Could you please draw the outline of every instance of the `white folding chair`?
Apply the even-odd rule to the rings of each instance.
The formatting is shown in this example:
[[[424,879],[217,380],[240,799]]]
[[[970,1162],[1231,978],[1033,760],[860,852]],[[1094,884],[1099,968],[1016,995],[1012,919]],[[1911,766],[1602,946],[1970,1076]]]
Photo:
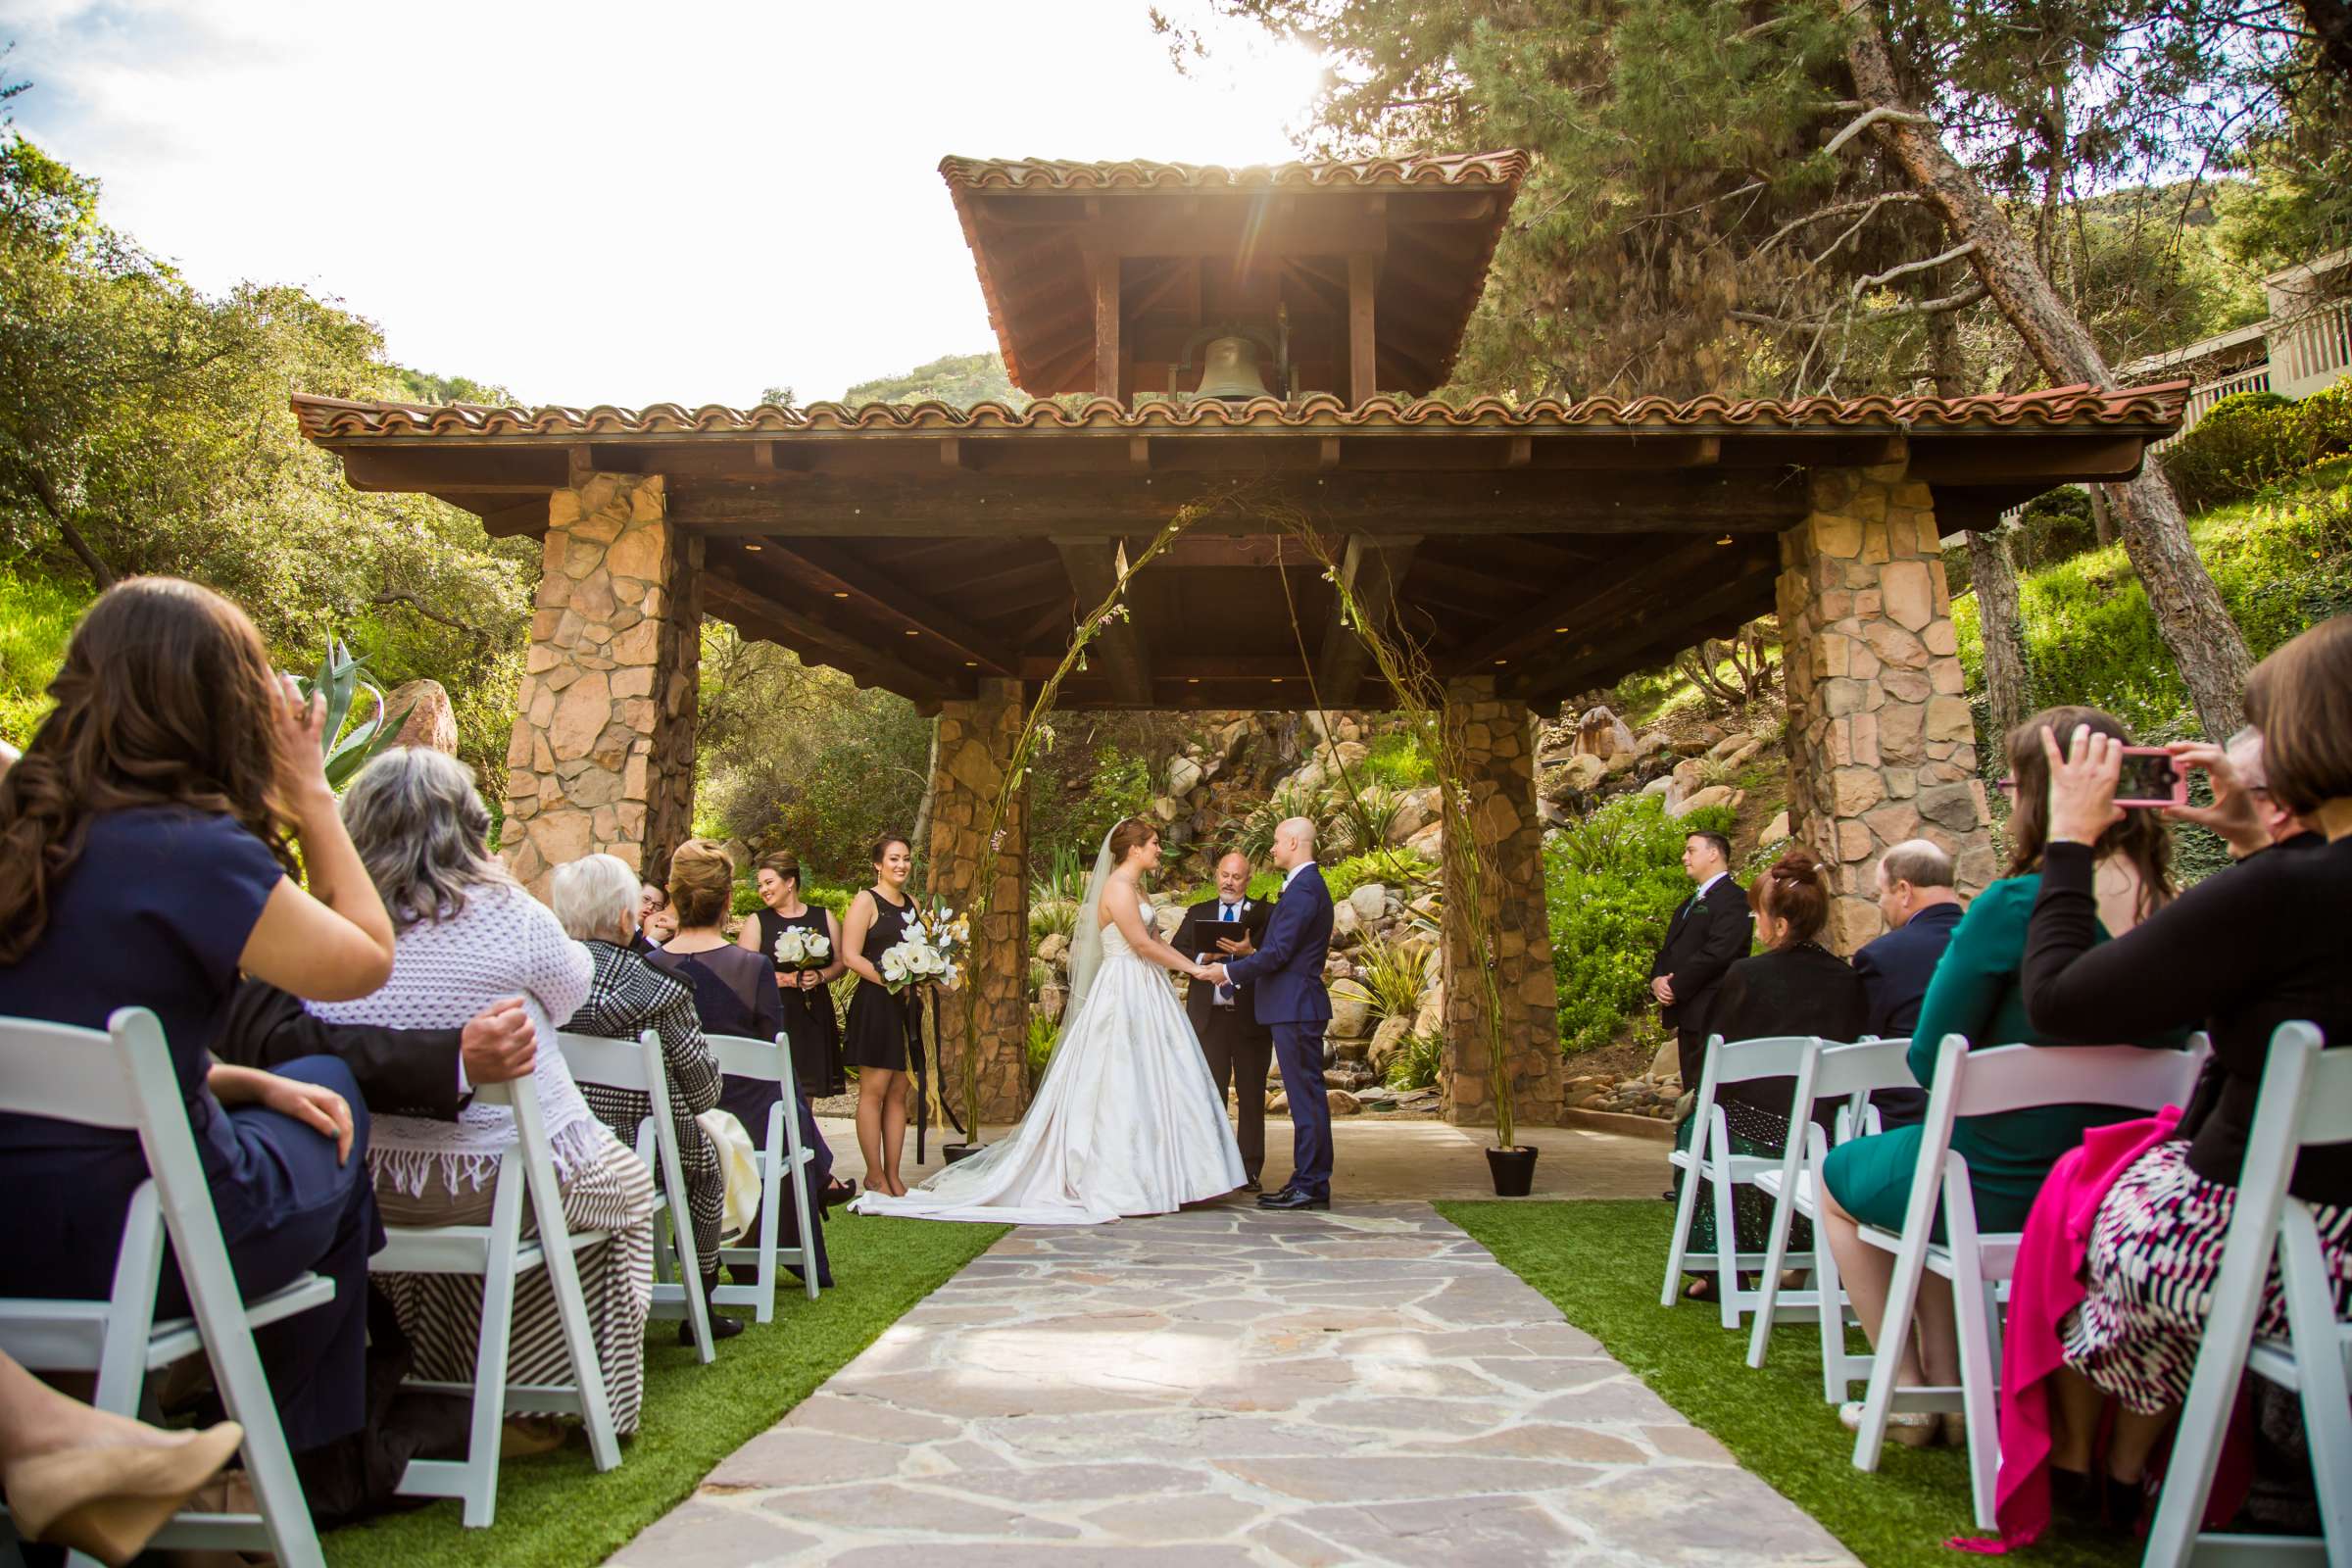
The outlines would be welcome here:
[[[665,1063],[657,1031],[648,1029],[634,1042],[564,1032],[557,1040],[575,1081],[648,1095],[652,1109],[636,1129],[634,1151],[661,1178],[656,1200],[657,1219],[666,1209],[670,1221],[666,1230],[656,1224],[652,1316],[665,1320],[683,1317],[691,1323],[700,1361],[709,1364],[715,1352],[693,1228],[691,1203],[684,1180]]]
[[[1739,1271],[1761,1269],[1765,1254],[1739,1251],[1734,1225],[1733,1189],[1781,1164],[1782,1156],[1733,1154],[1725,1110],[1717,1102],[1717,1093],[1725,1084],[1803,1075],[1822,1043],[1816,1037],[1765,1037],[1727,1044],[1719,1035],[1709,1040],[1692,1115],[1690,1149],[1672,1152],[1669,1163],[1686,1172],[1665,1272],[1660,1304],[1671,1307],[1680,1299],[1690,1229],[1702,1184],[1711,1190],[1715,1220],[1716,1297],[1723,1328],[1738,1330],[1742,1313],[1755,1309],[1761,1294],[1739,1286]]]
[[[714,1305],[751,1305],[760,1324],[772,1321],[778,1264],[798,1266],[809,1300],[819,1296],[808,1174],[815,1153],[801,1143],[795,1101],[797,1088],[788,1036],[779,1033],[772,1043],[749,1037],[713,1035],[706,1036],[726,1074],[777,1083],[783,1089],[779,1102],[771,1107],[760,1157],[763,1183],[758,1246],[721,1248],[718,1255],[724,1262],[757,1264],[756,1285],[724,1284],[710,1294]],[[787,1182],[799,1226],[800,1246],[779,1249],[780,1205]]]
[[[2209,1052],[2202,1035],[2181,1051],[2134,1048],[2004,1046],[1971,1053],[1964,1038],[1952,1033],[1940,1042],[1902,1232],[1863,1224],[1860,1239],[1896,1256],[1853,1457],[1856,1469],[1876,1470],[1889,1415],[1895,1411],[1964,1410],[1977,1526],[1993,1530],[1998,1457],[1997,1399],[2000,1362],[1999,1297],[2014,1270],[2020,1233],[1983,1233],[1978,1226],[1966,1159],[1949,1148],[1956,1120],[2072,1102],[2146,1110],[2186,1102]],[[1951,1282],[1961,1386],[1899,1388],[1895,1384],[1924,1277],[1930,1270]],[[1945,1218],[1946,1243],[1930,1241],[1939,1201]]]
[[[1752,1369],[1764,1365],[1772,1325],[1782,1317],[1780,1284],[1793,1219],[1800,1216],[1812,1223],[1812,1291],[1807,1293],[1811,1316],[1819,1323],[1825,1400],[1842,1403],[1852,1383],[1868,1376],[1872,1357],[1852,1354],[1846,1349],[1848,1305],[1819,1214],[1823,1164],[1830,1147],[1877,1130],[1877,1116],[1869,1096],[1881,1089],[1917,1087],[1907,1061],[1909,1039],[1824,1046],[1812,1058],[1809,1075],[1800,1075],[1794,1104],[1808,1106],[1820,1100],[1838,1101],[1833,1138],[1811,1119],[1797,1124],[1779,1167],[1759,1174],[1754,1185],[1775,1199],[1771,1234],[1747,1360]]]
[[[2352,1562],[2352,1393],[2346,1367],[2352,1360],[2352,1324],[2337,1318],[2332,1285],[2311,1206],[2286,1192],[2298,1152],[2306,1147],[2352,1142],[2352,1049],[2324,1050],[2320,1032],[2309,1023],[2289,1022],[2274,1033],[2212,1301],[2143,1561],[2145,1568],[2181,1568],[2194,1563]],[[2242,1373],[2249,1370],[2300,1396],[2324,1535],[2319,1539],[2197,1533]],[[2281,1278],[2289,1331],[2285,1340],[2252,1339],[2275,1250]]]
[[[510,1399],[529,1409],[576,1414],[583,1417],[596,1469],[611,1470],[620,1463],[617,1440],[575,1262],[575,1250],[607,1239],[609,1232],[568,1228],[536,1093],[528,1079],[475,1087],[476,1101],[512,1106],[518,1138],[501,1156],[489,1224],[386,1228],[387,1246],[369,1261],[372,1272],[480,1276],[484,1282],[475,1375],[471,1384],[411,1379],[409,1387],[471,1398],[471,1421],[466,1460],[411,1459],[398,1489],[403,1494],[462,1499],[466,1528],[487,1528],[494,1520],[503,1422]],[[510,1385],[508,1378],[514,1308],[521,1278],[537,1267],[546,1269],[574,1379],[570,1384]],[[521,1210],[530,1203],[537,1234],[524,1235]]]
[[[140,1415],[147,1374],[201,1350],[207,1356],[227,1413],[244,1427],[243,1458],[261,1511],[235,1514],[181,1513],[154,1539],[156,1548],[267,1550],[290,1568],[323,1568],[323,1559],[251,1331],[332,1301],[335,1282],[308,1272],[257,1300],[243,1300],[235,1280],[159,1019],[146,1007],[113,1011],[104,1032],[39,1021],[0,1017],[0,1110],[138,1134],[151,1177],[132,1195],[108,1300],[0,1298],[0,1348],[28,1369],[97,1373],[93,1406],[126,1416]],[[193,1316],[155,1321],[154,1308],[168,1236]],[[74,1552],[73,1568],[96,1568],[92,1559]]]

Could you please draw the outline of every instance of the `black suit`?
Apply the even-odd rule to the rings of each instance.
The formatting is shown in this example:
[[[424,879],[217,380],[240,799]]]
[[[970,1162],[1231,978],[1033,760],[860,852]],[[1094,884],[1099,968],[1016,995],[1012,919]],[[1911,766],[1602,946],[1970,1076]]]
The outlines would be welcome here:
[[[1232,1005],[1216,1005],[1214,986],[1195,981],[1187,986],[1186,1009],[1222,1101],[1229,1087],[1238,1087],[1237,1143],[1248,1178],[1257,1181],[1263,1165],[1266,1085],[1274,1047],[1271,1027],[1256,1020],[1254,982],[1238,982]],[[1170,944],[1180,953],[1207,961],[1220,961],[1227,956],[1216,946],[1218,939],[1245,935],[1254,946],[1260,941],[1273,911],[1271,901],[1246,900],[1234,922],[1221,921],[1222,901],[1212,899],[1189,907]]]
[[[1851,965],[1864,981],[1869,999],[1868,1032],[1884,1039],[1907,1039],[1913,1035],[1926,990],[1963,913],[1958,904],[1937,904],[1917,910],[1904,925],[1872,941],[1855,954]],[[1919,1087],[1879,1090],[1872,1097],[1886,1128],[1918,1123],[1924,1119],[1927,1092]]]
[[[1696,1089],[1701,1071],[1715,992],[1732,964],[1747,956],[1751,943],[1752,918],[1744,890],[1727,873],[1685,902],[1676,913],[1650,971],[1651,978],[1671,977],[1676,1001],[1661,1005],[1661,1022],[1677,1030],[1680,1070],[1685,1089]]]
[[[265,982],[248,978],[239,984],[212,1052],[221,1062],[272,1070],[285,1061],[304,1056],[334,1055],[351,1068],[370,1112],[455,1120],[470,1096],[461,1092],[461,1029],[401,1029],[367,1025],[329,1023],[308,1012],[298,999]]]

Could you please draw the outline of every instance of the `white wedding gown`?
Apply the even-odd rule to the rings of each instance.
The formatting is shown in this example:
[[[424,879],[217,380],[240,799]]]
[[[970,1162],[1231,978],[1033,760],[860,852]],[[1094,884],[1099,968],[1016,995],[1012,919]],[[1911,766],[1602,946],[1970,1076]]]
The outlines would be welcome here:
[[[1114,922],[1101,926],[1102,954],[1099,971],[1065,1026],[1038,1093],[1021,1123],[1004,1141],[938,1172],[903,1199],[865,1192],[850,1205],[858,1213],[945,1220],[1030,1224],[1097,1224],[1127,1216],[1162,1213],[1241,1188],[1246,1179],[1235,1139],[1195,1033],[1160,966],[1135,954]]]

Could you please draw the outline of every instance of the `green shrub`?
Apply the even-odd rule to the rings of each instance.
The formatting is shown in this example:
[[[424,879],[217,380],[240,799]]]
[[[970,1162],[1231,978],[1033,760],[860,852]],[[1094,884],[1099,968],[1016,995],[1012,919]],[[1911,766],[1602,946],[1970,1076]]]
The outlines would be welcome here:
[[[2057,564],[2097,546],[2097,539],[2089,492],[2077,486],[2065,486],[2033,499],[2023,511],[2018,564],[2021,569],[2033,569]]]
[[[2162,454],[2159,462],[2184,509],[2198,511],[2250,494],[2276,478],[2299,469],[2316,456],[2309,448],[2306,432],[2293,402],[2270,391],[2235,394],[2219,401],[2190,431]]]
[[[763,906],[755,884],[748,881],[740,881],[734,884],[730,904],[730,912],[739,917],[749,917]]]
[[[1042,1077],[1050,1061],[1057,1035],[1057,1024],[1040,1014],[1032,1013],[1029,1017],[1024,1044],[1024,1064],[1029,1086],[1033,1089]]]
[[[1369,882],[1409,891],[1434,879],[1436,868],[1412,852],[1399,849],[1388,849],[1362,856],[1353,856],[1323,868],[1324,878],[1334,900],[1347,898],[1359,887]]]
[[[1420,944],[1380,939],[1366,943],[1356,957],[1361,983],[1371,995],[1371,1012],[1375,1019],[1397,1017],[1412,1018],[1418,1013],[1423,988],[1425,951]]]
[[[1062,902],[1074,905],[1083,898],[1095,854],[1082,853],[1077,847],[1065,843],[1050,846],[1043,870],[1033,878],[1030,896],[1033,906],[1042,903]]]
[[[1731,832],[1734,813],[1727,808],[1709,808],[1670,820],[1657,797],[1617,797],[1575,827],[1552,836],[1544,851],[1546,899],[1563,1049],[1572,1053],[1608,1044],[1643,1003],[1650,962],[1674,911],[1691,891],[1679,860],[1687,833],[1702,828]]]
[[[2296,415],[2310,458],[2316,461],[2352,452],[2352,378],[2347,378],[2303,399],[2296,406]]]
[[[1438,782],[1435,764],[1422,749],[1418,735],[1409,730],[1375,737],[1369,744],[1368,756],[1357,769],[1359,776],[1396,790],[1408,790],[1426,787]]]
[[[1079,904],[1074,900],[1054,898],[1031,902],[1028,919],[1030,936],[1034,942],[1053,935],[1069,936],[1075,929]]]
[[[1361,784],[1351,807],[1343,791],[1333,792],[1330,852],[1338,855],[1376,851],[1386,846],[1406,801],[1406,792],[1373,780]]]
[[[1413,1034],[1407,1036],[1398,1053],[1387,1066],[1383,1079],[1389,1087],[1402,1092],[1434,1086],[1438,1080],[1443,1053],[1442,1037],[1435,1034]]]
[[[839,920],[845,918],[849,904],[858,890],[819,885],[805,885],[800,896],[808,906],[826,908]]]
[[[1315,822],[1321,838],[1330,816],[1322,793],[1291,782],[1250,809],[1231,847],[1247,856],[1254,863],[1263,863],[1271,854],[1275,829],[1283,821],[1293,817],[1305,817]]]
[[[51,706],[45,690],[62,663],[64,649],[89,595],[62,581],[0,569],[0,737],[23,749]]]

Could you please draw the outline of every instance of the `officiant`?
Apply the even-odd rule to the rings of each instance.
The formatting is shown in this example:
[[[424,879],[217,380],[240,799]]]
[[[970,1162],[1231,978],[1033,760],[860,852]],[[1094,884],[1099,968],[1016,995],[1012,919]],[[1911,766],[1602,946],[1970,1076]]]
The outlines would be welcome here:
[[[1256,1020],[1252,982],[1219,987],[1197,981],[1187,984],[1186,1011],[1200,1045],[1221,1102],[1229,1089],[1238,1087],[1237,1143],[1250,1192],[1260,1191],[1260,1173],[1264,1160],[1266,1088],[1273,1051],[1272,1029]],[[1170,945],[1200,962],[1214,962],[1252,952],[1272,913],[1272,902],[1248,898],[1250,864],[1246,856],[1232,852],[1221,858],[1216,869],[1217,897],[1189,906]]]

